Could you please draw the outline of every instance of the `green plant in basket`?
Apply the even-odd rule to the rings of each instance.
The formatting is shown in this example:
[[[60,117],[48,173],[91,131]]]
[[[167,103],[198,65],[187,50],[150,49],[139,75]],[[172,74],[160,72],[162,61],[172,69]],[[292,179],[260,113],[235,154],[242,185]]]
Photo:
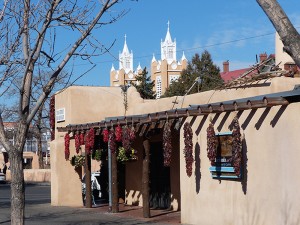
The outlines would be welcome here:
[[[75,155],[71,158],[70,162],[72,166],[75,166],[75,168],[79,167],[84,166],[85,158],[85,156],[79,155]]]
[[[102,149],[99,149],[95,150],[92,156],[92,159],[99,161],[101,160],[102,156],[102,151],[103,153]]]

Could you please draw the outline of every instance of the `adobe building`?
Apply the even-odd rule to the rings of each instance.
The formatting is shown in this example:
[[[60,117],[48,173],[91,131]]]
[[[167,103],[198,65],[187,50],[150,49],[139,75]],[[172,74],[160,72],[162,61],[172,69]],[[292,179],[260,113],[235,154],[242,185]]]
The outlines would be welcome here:
[[[75,155],[75,143],[73,135],[77,131],[86,133],[92,126],[97,132],[96,138],[102,138],[100,133],[103,129],[127,124],[134,125],[137,137],[132,146],[137,152],[137,160],[125,163],[124,183],[122,200],[128,205],[138,205],[143,206],[142,183],[143,158],[144,150],[143,141],[146,136],[150,141],[150,151],[153,157],[149,160],[156,163],[154,167],[150,167],[151,182],[156,184],[157,195],[167,191],[167,198],[160,196],[171,209],[181,211],[181,222],[189,224],[248,224],[255,219],[255,224],[281,224],[285,221],[299,221],[300,195],[296,188],[300,185],[300,168],[297,160],[300,156],[299,145],[300,119],[296,112],[300,110],[299,78],[278,77],[259,82],[255,87],[238,88],[204,92],[183,97],[179,97],[179,101],[183,101],[183,108],[172,110],[175,97],[156,100],[144,101],[132,86],[128,90],[128,110],[125,117],[121,88],[115,87],[106,88],[98,87],[71,87],[56,96],[56,108],[65,107],[65,121],[56,124],[57,129],[54,141],[51,142],[51,205],[82,207],[81,190],[81,180],[82,173],[75,169],[64,156],[65,143],[64,139],[66,131],[70,133],[70,156]],[[242,158],[240,174],[236,177],[231,166],[212,167],[207,154],[208,143],[207,134],[207,129],[212,121],[217,136],[232,135],[232,122],[236,117],[241,129]],[[163,128],[167,120],[172,124],[172,149],[171,164],[168,168],[163,167]],[[193,150],[192,174],[189,178],[186,172],[186,163],[184,154],[185,144],[184,123],[191,123]],[[107,99],[115,100],[113,106]],[[167,186],[168,190],[163,189]]]
[[[122,184],[119,188],[119,204],[137,205],[147,209],[144,200],[149,199],[149,206],[176,211],[180,211],[182,224],[264,224],[268,225],[297,224],[300,219],[300,193],[298,189],[300,182],[299,146],[300,120],[298,113],[300,109],[300,77],[285,77],[286,70],[279,71],[261,79],[241,81],[238,86],[204,92],[190,95],[152,100],[143,100],[133,86],[127,89],[126,98],[120,87],[70,87],[55,96],[55,110],[64,109],[64,119],[55,122],[55,139],[51,143],[51,205],[82,207],[81,182],[83,168],[75,169],[69,161],[72,156],[77,155],[75,147],[75,134],[86,133],[92,129],[95,133],[95,139],[101,148],[108,148],[107,143],[103,142],[103,130],[129,127],[135,129],[135,138],[130,145],[136,152],[137,159],[123,163],[123,167],[118,167],[118,182]],[[69,148],[71,157],[65,159],[66,133],[70,138]],[[148,165],[150,185],[145,185],[145,176],[143,172]],[[85,151],[85,146],[81,145],[80,155]],[[165,164],[166,158],[169,163]],[[107,161],[103,160],[105,166]]]

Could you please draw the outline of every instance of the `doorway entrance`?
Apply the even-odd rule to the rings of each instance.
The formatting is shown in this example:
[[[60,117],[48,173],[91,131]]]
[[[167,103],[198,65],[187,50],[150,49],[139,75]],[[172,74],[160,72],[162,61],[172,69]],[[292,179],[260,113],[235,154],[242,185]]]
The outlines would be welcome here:
[[[163,162],[164,162],[163,151],[163,147],[162,142],[152,142],[150,148],[150,203],[150,208],[155,209],[166,209],[170,208],[171,202],[171,198],[170,177],[170,167],[164,167]]]

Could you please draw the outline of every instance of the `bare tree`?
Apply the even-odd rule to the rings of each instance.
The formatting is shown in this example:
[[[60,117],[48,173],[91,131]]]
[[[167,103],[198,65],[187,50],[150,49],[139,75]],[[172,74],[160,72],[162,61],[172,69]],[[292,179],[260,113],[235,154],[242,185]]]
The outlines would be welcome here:
[[[108,49],[103,46],[99,40],[92,35],[92,31],[114,22],[121,18],[127,11],[123,10],[119,11],[111,11],[117,4],[126,0],[93,0],[83,1],[71,0],[67,1],[57,0],[44,0],[40,1],[20,0],[14,1],[5,1],[0,4],[2,10],[0,13],[0,75],[0,97],[4,97],[12,87],[17,87],[18,111],[15,144],[12,145],[6,135],[2,115],[7,112],[0,111],[0,141],[8,153],[10,161],[11,177],[11,224],[24,224],[24,211],[25,203],[23,165],[23,150],[30,124],[49,95],[58,79],[60,73],[71,59],[85,59],[91,61],[93,57],[105,53]],[[51,71],[51,75],[40,91],[36,101],[33,101],[32,96],[34,77],[39,76],[39,71]]]
[[[290,55],[295,62],[298,67],[300,67],[300,35],[292,24],[285,12],[284,12],[282,8],[276,0],[257,0],[257,2],[266,14],[272,23],[279,35],[282,41],[284,46],[284,50]]]

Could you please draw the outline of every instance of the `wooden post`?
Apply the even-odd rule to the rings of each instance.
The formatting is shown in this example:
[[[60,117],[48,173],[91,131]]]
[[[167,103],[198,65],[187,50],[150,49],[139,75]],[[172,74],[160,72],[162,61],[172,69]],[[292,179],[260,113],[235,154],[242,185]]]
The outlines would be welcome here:
[[[117,157],[116,152],[115,152],[111,154],[112,172],[112,211],[110,212],[114,213],[118,213],[119,211],[119,202],[118,189],[118,185],[117,168]]]
[[[145,139],[143,142],[144,152],[143,164],[142,183],[142,188],[143,206],[143,214],[144,218],[150,218],[150,214],[149,197],[149,190],[150,192],[149,183],[149,177],[150,153],[150,143],[149,139]]]
[[[86,193],[86,197],[85,204],[86,208],[92,208],[92,202],[91,181],[91,164],[90,155],[85,152],[85,175]]]

